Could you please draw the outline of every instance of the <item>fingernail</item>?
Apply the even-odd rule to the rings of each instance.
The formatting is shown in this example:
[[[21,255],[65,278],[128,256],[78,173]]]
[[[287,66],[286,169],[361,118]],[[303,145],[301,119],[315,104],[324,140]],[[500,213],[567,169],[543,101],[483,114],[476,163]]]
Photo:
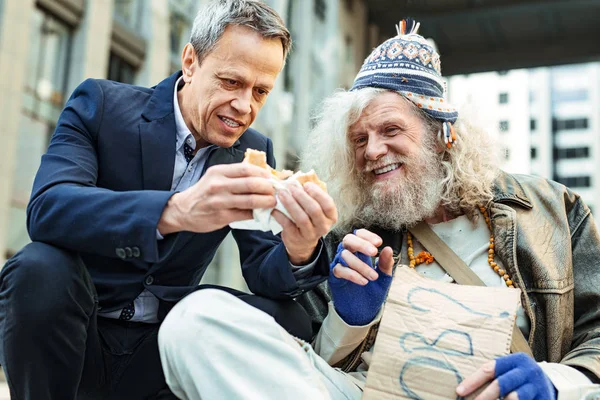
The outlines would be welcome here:
[[[374,271],[373,271],[369,273],[369,278],[372,282],[373,281],[378,279],[378,274]]]
[[[462,386],[458,386],[456,389],[457,394],[462,395],[464,391],[464,387]]]

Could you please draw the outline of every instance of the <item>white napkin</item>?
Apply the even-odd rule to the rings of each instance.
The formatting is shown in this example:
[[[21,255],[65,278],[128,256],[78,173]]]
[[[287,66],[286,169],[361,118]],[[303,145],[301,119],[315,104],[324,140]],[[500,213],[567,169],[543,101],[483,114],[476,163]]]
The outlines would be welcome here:
[[[280,201],[278,197],[278,193],[283,190],[287,190],[288,186],[293,184],[301,187],[300,183],[293,176],[285,180],[281,180],[273,178],[269,179],[275,188],[276,205],[274,208],[264,209],[253,209],[253,219],[238,221],[234,221],[228,225],[233,229],[258,230],[266,232],[271,231],[275,235],[281,232],[283,228],[280,225],[271,214],[274,209],[278,210],[293,221],[293,220],[286,209]]]

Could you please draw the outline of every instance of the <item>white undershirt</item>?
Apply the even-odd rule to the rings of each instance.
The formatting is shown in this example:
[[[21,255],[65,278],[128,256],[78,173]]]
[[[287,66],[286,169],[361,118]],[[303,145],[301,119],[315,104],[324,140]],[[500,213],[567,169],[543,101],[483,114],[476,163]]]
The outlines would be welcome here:
[[[446,222],[430,225],[431,228],[447,246],[451,248],[465,263],[488,287],[506,287],[504,279],[489,266],[488,257],[490,231],[483,217],[479,217],[475,225],[467,217],[463,215]],[[451,283],[455,281],[435,261],[430,264],[417,265],[416,270],[422,275],[435,280]],[[529,337],[530,327],[530,320],[520,305],[517,311],[517,324],[525,337]],[[414,255],[416,255],[425,250],[414,236],[413,239]],[[404,239],[402,250],[402,256],[403,264],[408,265],[407,243]],[[494,261],[504,270],[502,262],[497,256]]]

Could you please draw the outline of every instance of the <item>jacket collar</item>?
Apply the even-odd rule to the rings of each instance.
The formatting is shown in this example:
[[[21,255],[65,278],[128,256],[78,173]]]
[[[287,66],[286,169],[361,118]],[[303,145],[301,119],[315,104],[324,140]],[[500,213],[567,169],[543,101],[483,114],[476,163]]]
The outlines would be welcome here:
[[[516,180],[514,176],[505,172],[500,170],[498,175],[496,178],[493,190],[494,192],[494,201],[502,203],[515,203],[529,209],[533,207],[532,203],[526,193],[521,184]]]
[[[182,75],[182,71],[178,71],[155,86],[152,94],[141,115],[148,121],[152,121],[163,118],[169,114],[174,112],[173,97],[174,86],[178,78]]]

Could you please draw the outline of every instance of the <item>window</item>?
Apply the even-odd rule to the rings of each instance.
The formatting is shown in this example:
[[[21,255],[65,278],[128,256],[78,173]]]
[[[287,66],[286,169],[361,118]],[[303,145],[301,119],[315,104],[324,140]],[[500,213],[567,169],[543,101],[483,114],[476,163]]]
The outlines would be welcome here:
[[[322,21],[324,22],[326,18],[326,8],[327,8],[325,0],[315,0],[314,5],[314,12],[317,17]]]
[[[507,132],[509,129],[509,121],[503,120],[505,121],[500,121],[499,126],[500,132]]]
[[[17,145],[15,159],[16,163],[13,174],[13,190],[11,194],[11,207],[9,211],[9,235],[7,245],[9,253],[18,250],[29,241],[25,226],[25,210],[35,175],[39,166],[41,157],[46,151],[49,139],[54,131],[56,122],[66,100],[66,86],[68,78],[68,62],[71,49],[72,35],[71,28],[62,21],[39,9],[34,8],[28,26],[30,30],[27,60],[22,98],[22,105],[18,128]]]
[[[133,84],[135,79],[135,68],[127,62],[122,58],[111,52],[109,63],[108,79],[111,80],[124,83]]]
[[[508,93],[500,93],[499,96],[499,104],[507,104],[508,102]]]
[[[582,188],[591,186],[591,180],[590,176],[579,176],[575,177],[569,177],[559,178],[559,183],[561,183],[568,187],[576,188],[577,187]]]
[[[191,30],[191,25],[189,22],[189,20],[182,15],[176,12],[172,11],[170,15],[170,30],[169,34],[170,44],[170,48],[171,56],[176,57],[180,55],[180,52],[185,44],[187,36],[189,37]]]
[[[115,0],[113,14],[114,12],[114,18],[129,28],[135,31],[138,31],[141,18],[141,10],[142,2],[138,0]]]
[[[579,118],[577,119],[568,119],[564,120],[554,119],[553,122],[553,130],[556,131],[569,130],[588,129],[588,118]]]
[[[589,147],[578,147],[576,148],[564,148],[556,149],[555,154],[555,159],[570,159],[585,158],[589,158]]]
[[[537,157],[537,148],[533,147],[531,147],[531,151],[530,155],[531,159],[536,159]]]
[[[535,131],[536,129],[536,124],[537,126],[536,122],[538,122],[534,119],[530,119],[530,131]]]
[[[25,82],[24,112],[30,115],[30,117],[50,123],[56,122],[65,102],[65,87],[67,79],[67,66],[71,43],[71,31],[65,24],[40,10],[36,9],[32,16],[31,35],[26,73],[28,77]]]
[[[193,21],[196,11],[194,1],[169,0],[170,21],[169,28],[170,29],[169,36],[171,67],[171,72],[178,71],[181,67],[181,53],[183,48],[190,38]]]

